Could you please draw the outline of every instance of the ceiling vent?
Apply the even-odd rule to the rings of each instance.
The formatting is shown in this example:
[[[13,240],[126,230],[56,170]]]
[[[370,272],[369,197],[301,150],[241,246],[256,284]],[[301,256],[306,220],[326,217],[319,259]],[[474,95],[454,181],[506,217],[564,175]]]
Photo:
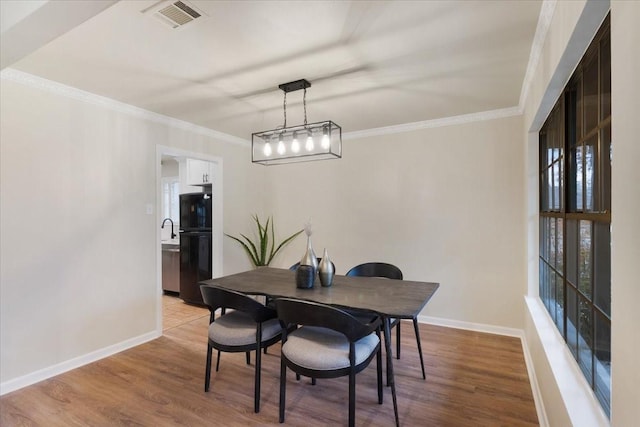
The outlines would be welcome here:
[[[150,12],[154,17],[168,26],[174,29],[180,28],[206,15],[194,6],[183,0],[179,0],[177,1],[162,1],[142,11],[144,13]]]

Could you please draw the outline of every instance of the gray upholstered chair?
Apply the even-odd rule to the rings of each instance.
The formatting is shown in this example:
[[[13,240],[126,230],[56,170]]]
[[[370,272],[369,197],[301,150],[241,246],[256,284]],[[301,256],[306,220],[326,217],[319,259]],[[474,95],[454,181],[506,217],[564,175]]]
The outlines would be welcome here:
[[[347,272],[346,276],[382,277],[383,278],[402,280],[403,276],[402,271],[396,266],[391,264],[378,262],[370,262],[355,266]],[[421,365],[423,379],[426,379],[422,350],[417,317],[413,315],[412,319],[416,338]],[[396,327],[396,357],[400,360],[401,338],[401,326],[400,319],[391,319],[391,327]]]
[[[260,388],[261,350],[279,341],[281,336],[281,328],[275,310],[265,306],[252,298],[241,293],[213,286],[201,285],[200,287],[204,302],[210,310],[210,324],[208,330],[208,341],[205,380],[205,392],[209,391],[211,368],[212,349],[218,350],[216,366],[216,372],[219,368],[220,352],[246,352],[248,365],[250,360],[249,351],[256,351],[255,362],[254,411],[259,413],[260,403]],[[222,315],[215,320],[215,312],[218,308],[222,309]]]
[[[313,378],[332,378],[349,375],[349,426],[355,426],[355,384],[356,374],[366,368],[376,355],[377,362],[378,403],[382,404],[382,378],[380,334],[381,319],[377,317],[369,323],[365,324],[343,310],[327,305],[288,298],[279,298],[275,300],[279,319],[282,325],[282,338],[279,417],[280,423],[285,422],[286,371],[288,368],[299,374]],[[299,325],[298,329],[288,332],[292,325]]]

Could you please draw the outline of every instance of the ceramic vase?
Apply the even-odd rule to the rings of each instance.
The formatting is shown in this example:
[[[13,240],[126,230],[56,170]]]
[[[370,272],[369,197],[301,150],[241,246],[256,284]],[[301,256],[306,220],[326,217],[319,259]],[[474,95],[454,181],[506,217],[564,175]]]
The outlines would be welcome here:
[[[312,266],[304,265],[300,265],[296,271],[296,284],[297,288],[304,289],[310,289],[314,287],[315,280],[316,274],[316,270]]]
[[[314,251],[312,247],[310,235],[308,237],[307,249],[303,257],[300,262],[300,265],[312,266],[316,272],[318,268],[318,261]]]
[[[326,248],[324,250],[323,256],[319,264],[318,271],[321,284],[324,287],[328,287],[332,285],[335,273],[335,268],[328,255]]]

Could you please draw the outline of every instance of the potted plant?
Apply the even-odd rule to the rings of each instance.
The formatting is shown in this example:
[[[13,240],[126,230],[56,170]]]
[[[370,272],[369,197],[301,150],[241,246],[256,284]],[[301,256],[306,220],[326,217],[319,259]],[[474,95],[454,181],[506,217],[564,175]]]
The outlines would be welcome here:
[[[296,237],[304,231],[301,229],[284,240],[278,245],[276,245],[273,221],[272,217],[268,217],[264,225],[260,220],[257,215],[252,215],[257,228],[257,233],[258,239],[255,243],[244,234],[240,234],[241,238],[224,233],[226,236],[231,238],[241,244],[250,258],[254,266],[268,266],[280,249],[285,245],[290,242]]]

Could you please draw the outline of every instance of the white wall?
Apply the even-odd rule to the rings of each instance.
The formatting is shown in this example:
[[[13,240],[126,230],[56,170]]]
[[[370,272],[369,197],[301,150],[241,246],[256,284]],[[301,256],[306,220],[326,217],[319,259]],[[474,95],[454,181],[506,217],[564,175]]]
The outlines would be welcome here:
[[[638,360],[640,353],[640,311],[638,307],[640,300],[640,285],[638,270],[640,255],[640,171],[638,165],[640,161],[640,54],[640,2],[613,1],[611,6],[612,22],[612,139],[613,148],[612,193],[612,310],[613,321],[612,342],[612,425],[621,427],[639,424],[640,416],[640,371]]]
[[[293,225],[301,226],[311,216],[314,227],[313,244],[318,256],[326,246],[339,274],[353,266],[366,261],[384,261],[399,265],[406,279],[440,282],[441,286],[423,314],[445,319],[522,329],[523,294],[525,290],[524,242],[522,236],[524,198],[522,192],[524,151],[520,143],[523,119],[519,116],[362,139],[344,141],[342,160],[294,164],[268,168],[265,211],[274,214],[277,227],[288,228],[281,233],[294,232]],[[287,267],[300,259],[304,253],[305,239],[300,237],[275,260],[277,265]]]
[[[262,205],[262,197],[255,184],[263,170],[249,166],[249,147],[216,141],[205,133],[130,114],[85,94],[64,97],[52,90],[29,86],[3,78],[1,90],[0,245],[0,380],[4,390],[39,377],[38,370],[56,369],[110,347],[152,338],[156,335],[157,302],[159,297],[156,250],[159,227],[157,221],[156,144],[224,158],[224,228],[235,229],[244,225],[236,212],[254,212]],[[229,242],[224,242],[224,272],[231,273],[249,268],[241,251]],[[147,203],[155,207],[152,216],[146,213]]]
[[[640,156],[638,115],[640,111],[637,77],[640,73],[637,47],[640,43],[640,2],[611,1],[612,77],[612,131],[613,137],[612,208],[612,396],[611,425],[622,427],[636,425],[640,415],[640,371],[638,367],[640,314],[636,306],[640,298],[636,267],[640,254],[640,224],[637,219],[640,208],[640,193],[636,184],[640,181],[637,165]],[[529,292],[525,314],[525,334],[541,396],[544,402],[549,426],[597,426],[609,424],[554,326],[539,303],[537,292],[538,245],[537,240],[537,203],[538,193],[537,178],[537,132],[594,35],[607,11],[608,2],[575,2],[557,2],[553,19],[525,107],[525,131],[524,142],[527,147],[527,181],[528,205],[527,230],[530,241],[528,246]]]
[[[162,161],[161,175],[164,179],[164,177],[179,177],[179,165],[177,159],[169,158]]]

